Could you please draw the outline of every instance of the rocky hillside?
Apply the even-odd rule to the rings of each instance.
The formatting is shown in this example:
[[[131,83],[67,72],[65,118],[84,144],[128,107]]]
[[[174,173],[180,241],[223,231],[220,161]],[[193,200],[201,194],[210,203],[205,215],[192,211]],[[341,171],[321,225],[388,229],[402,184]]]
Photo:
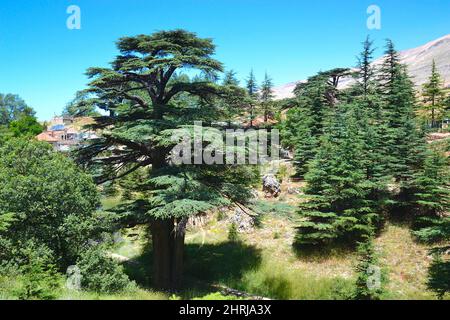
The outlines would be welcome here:
[[[430,42],[422,46],[400,52],[401,61],[408,66],[409,73],[416,86],[419,87],[424,83],[425,83],[431,71],[431,61],[435,59],[437,67],[444,80],[445,86],[450,88],[450,34]],[[297,83],[304,81],[303,79],[299,81],[290,83],[274,88],[275,96],[279,99],[293,97],[293,91]],[[353,79],[342,79],[341,83],[341,87],[346,87],[352,83]],[[373,62],[375,65],[379,65],[382,61],[382,57]]]

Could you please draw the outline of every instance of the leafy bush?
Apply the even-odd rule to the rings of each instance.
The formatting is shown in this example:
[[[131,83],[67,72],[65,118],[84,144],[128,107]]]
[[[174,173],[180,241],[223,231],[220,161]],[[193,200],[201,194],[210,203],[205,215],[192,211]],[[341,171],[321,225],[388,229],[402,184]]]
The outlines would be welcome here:
[[[415,222],[413,227],[415,230],[411,232],[418,241],[426,243],[434,243],[438,242],[443,241],[450,238],[450,218],[448,217],[443,218],[437,217],[418,217]]]
[[[49,249],[42,245],[36,245],[35,243],[28,241],[25,248],[18,250],[18,257],[17,261],[20,261],[20,265],[17,273],[11,273],[11,263],[9,269],[8,276],[15,275],[16,279],[15,287],[12,291],[14,296],[22,300],[38,299],[43,300],[51,300],[57,298],[62,282],[62,277],[57,271],[56,267],[53,263],[54,259]]]
[[[120,292],[132,284],[128,277],[124,272],[122,267],[116,261],[109,257],[103,247],[99,246],[92,247],[82,254],[77,264],[80,270],[82,278],[81,279],[81,284],[84,289],[102,293],[107,293]]]
[[[358,247],[359,260],[355,270],[357,274],[355,289],[354,299],[361,300],[380,300],[384,292],[384,286],[386,279],[379,265],[378,259],[378,255],[375,249],[372,238],[368,237],[365,241],[360,243]]]
[[[231,222],[228,232],[228,240],[231,242],[238,242],[239,240],[239,236],[236,224],[233,222],[232,224]]]
[[[286,164],[280,164],[279,169],[276,175],[276,177],[279,181],[281,184],[284,180],[284,179],[289,177],[289,175],[288,168]]]
[[[45,265],[37,261],[21,267],[21,273],[19,277],[19,280],[21,284],[19,288],[16,292],[17,297],[22,300],[38,299],[43,300],[51,300],[57,298],[59,289],[60,289],[62,282],[62,276],[57,271],[55,265]]]
[[[450,293],[450,261],[444,261],[440,255],[436,254],[434,257],[434,259],[429,268],[429,278],[427,284],[428,288],[437,294],[438,298],[442,300],[446,293]]]
[[[0,242],[2,246],[0,253],[2,259],[16,258],[14,252],[21,248],[30,240],[51,250],[58,268],[62,270],[74,262],[79,254],[92,238],[99,237],[102,231],[103,221],[95,212],[99,204],[98,193],[91,177],[83,172],[67,157],[53,151],[50,145],[36,141],[17,139],[10,139],[0,147],[0,221],[9,214],[14,213],[14,220],[8,219],[8,228],[0,233]]]

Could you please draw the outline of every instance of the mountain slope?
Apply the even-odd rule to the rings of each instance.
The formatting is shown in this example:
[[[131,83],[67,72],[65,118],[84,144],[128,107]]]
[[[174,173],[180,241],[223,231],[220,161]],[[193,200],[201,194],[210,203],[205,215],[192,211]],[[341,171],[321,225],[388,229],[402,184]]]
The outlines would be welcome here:
[[[400,53],[401,62],[407,65],[409,74],[414,83],[419,87],[426,82],[431,72],[431,64],[433,59],[435,59],[437,68],[443,78],[445,86],[450,88],[450,34],[432,41],[422,46],[415,48],[402,51]],[[297,83],[304,82],[304,80],[290,83],[274,88],[274,94],[277,99],[280,99],[293,97],[293,91]],[[341,87],[344,88],[350,85],[354,80],[349,78],[345,78],[341,80]],[[382,56],[373,62],[374,65],[379,65],[382,61]]]

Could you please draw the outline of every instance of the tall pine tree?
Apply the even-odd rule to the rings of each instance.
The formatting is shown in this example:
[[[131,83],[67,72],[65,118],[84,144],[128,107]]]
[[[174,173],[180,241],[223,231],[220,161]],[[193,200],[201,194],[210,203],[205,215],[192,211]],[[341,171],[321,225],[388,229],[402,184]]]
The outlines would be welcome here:
[[[400,214],[408,212],[411,208],[413,197],[413,186],[414,176],[417,171],[421,167],[425,145],[424,135],[418,126],[415,112],[416,106],[415,93],[412,82],[409,78],[407,72],[406,67],[402,65],[392,42],[388,39],[387,43],[384,60],[379,72],[380,92],[383,101],[382,103],[383,121],[387,128],[387,131],[384,136],[386,148],[387,173],[393,177],[398,190],[394,199],[395,204],[392,209],[394,214]]]
[[[258,85],[254,74],[253,69],[252,69],[247,79],[246,84],[247,91],[249,99],[248,102],[248,108],[250,120],[250,127],[253,127],[253,122],[256,115],[255,112],[257,104],[258,94]]]
[[[273,90],[273,85],[272,80],[267,73],[265,73],[265,77],[261,85],[260,92],[260,98],[261,106],[264,117],[264,122],[267,122],[269,117],[273,117],[273,97],[274,99]]]
[[[347,69],[336,68],[328,71],[322,72],[308,79],[307,83],[299,83],[294,90],[297,102],[297,106],[288,112],[288,116],[286,121],[282,128],[282,136],[288,136],[283,140],[288,142],[288,147],[293,146],[294,152],[294,161],[298,177],[302,176],[308,171],[308,165],[315,155],[319,139],[323,134],[323,130],[326,120],[330,113],[333,113],[336,105],[340,98],[340,94],[337,88],[339,84],[339,80],[347,73]]]
[[[306,176],[307,186],[305,190],[306,202],[301,204],[299,214],[301,220],[297,227],[296,244],[301,246],[316,245],[324,245],[333,241],[339,241],[354,242],[371,232],[373,224],[377,223],[378,216],[375,211],[374,204],[369,197],[372,187],[367,182],[362,158],[363,154],[363,142],[357,124],[354,111],[355,107],[350,105],[339,105],[330,120],[325,132],[322,137],[315,157]]]
[[[120,53],[109,68],[90,68],[87,73],[92,79],[88,90],[94,97],[92,102],[107,114],[96,118],[92,128],[102,132],[101,136],[77,152],[79,160],[95,169],[98,183],[120,179],[142,168],[147,168],[149,173],[145,180],[140,183],[143,191],[117,209],[128,224],[146,224],[150,226],[153,250],[153,281],[156,287],[170,289],[178,287],[182,279],[184,241],[186,224],[189,217],[230,202],[238,196],[248,194],[246,186],[251,180],[244,165],[238,167],[219,165],[176,165],[171,160],[171,151],[178,142],[172,138],[181,129],[190,129],[196,119],[210,124],[218,113],[215,100],[223,88],[210,81],[223,69],[221,63],[213,59],[215,47],[210,39],[204,39],[184,30],[159,31],[153,34],[122,38],[116,43]],[[208,75],[191,79],[181,73],[187,69]]]
[[[437,70],[435,61],[433,59],[430,78],[428,82],[423,85],[423,89],[422,94],[424,103],[424,107],[426,111],[430,113],[431,123],[431,127],[435,128],[439,126],[438,120],[441,120],[443,115],[445,104],[444,105],[445,94],[443,88],[443,82],[440,75]]]

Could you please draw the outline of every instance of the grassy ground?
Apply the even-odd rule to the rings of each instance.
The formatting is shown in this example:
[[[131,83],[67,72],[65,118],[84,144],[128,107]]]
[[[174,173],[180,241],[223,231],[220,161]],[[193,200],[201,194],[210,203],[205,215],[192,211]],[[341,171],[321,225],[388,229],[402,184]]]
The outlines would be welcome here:
[[[249,233],[240,233],[240,242],[231,243],[227,240],[229,225],[227,217],[216,218],[211,220],[208,225],[188,231],[186,239],[186,258],[185,265],[186,285],[189,289],[178,293],[183,298],[192,298],[205,295],[216,290],[212,285],[225,286],[252,294],[278,299],[342,299],[348,296],[354,280],[353,271],[357,258],[353,250],[339,248],[323,253],[315,253],[295,252],[291,246],[295,231],[293,220],[295,208],[287,198],[280,200],[264,200],[256,205],[263,214],[259,226]],[[428,254],[428,247],[414,242],[407,225],[388,223],[384,231],[376,241],[377,248],[380,253],[382,266],[387,271],[389,280],[387,286],[389,293],[385,299],[435,299],[434,295],[426,289],[425,284],[428,265],[431,259]],[[148,289],[149,277],[148,268],[151,258],[146,248],[144,239],[148,236],[144,229],[127,230],[122,243],[113,252],[130,258],[127,269],[132,278]]]
[[[139,227],[123,230],[119,241],[110,253],[122,260],[127,273],[138,285],[120,294],[101,294],[63,289],[58,298],[62,299],[99,300],[120,300],[193,299],[205,296],[209,299],[222,298],[214,293],[224,286],[256,295],[277,299],[345,299],[351,293],[355,275],[353,271],[357,258],[353,250],[338,248],[325,252],[312,253],[293,251],[292,244],[295,233],[295,212],[299,199],[297,194],[287,192],[288,189],[299,188],[303,184],[286,181],[282,186],[283,193],[279,199],[267,199],[262,195],[252,208],[261,215],[257,225],[252,231],[239,234],[240,241],[228,242],[229,216],[233,214],[232,210],[225,216],[217,214],[204,226],[188,230],[186,238],[185,279],[185,288],[175,295],[152,290],[150,277],[151,255],[148,232],[145,228]],[[376,246],[380,254],[380,261],[389,278],[386,299],[435,299],[434,295],[426,289],[427,268],[431,260],[427,246],[413,242],[408,225],[388,222],[385,229],[376,240]],[[110,208],[118,204],[120,200],[116,198],[103,199],[104,208]],[[9,286],[13,291],[14,279],[2,279],[0,286]],[[11,298],[4,295],[0,298],[5,299]]]

